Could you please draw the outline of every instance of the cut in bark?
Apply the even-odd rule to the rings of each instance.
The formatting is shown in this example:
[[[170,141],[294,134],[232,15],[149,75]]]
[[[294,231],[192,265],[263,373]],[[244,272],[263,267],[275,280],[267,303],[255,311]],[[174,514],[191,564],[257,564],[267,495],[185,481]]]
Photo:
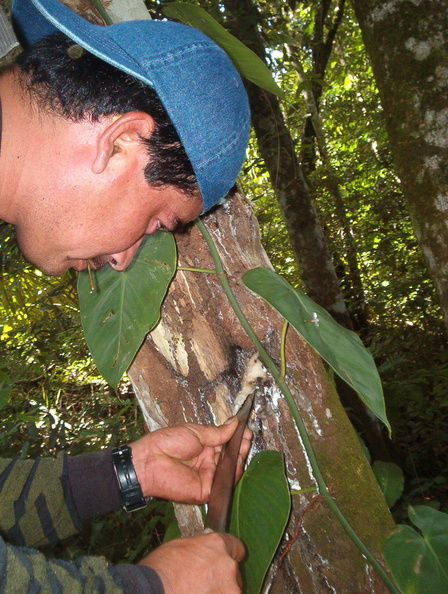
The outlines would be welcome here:
[[[213,273],[179,270],[173,282],[163,308],[161,323],[147,338],[130,369],[129,373],[150,429],[187,421],[221,423],[231,414],[232,406],[247,361],[254,350]],[[315,492],[298,493],[315,485],[287,405],[275,385],[269,382],[257,396],[255,407],[253,451],[275,449],[283,452],[287,474],[292,490],[293,509],[287,532],[267,581],[266,592],[386,592],[385,586],[352,543]],[[287,378],[304,419],[326,480],[336,500],[364,542],[380,559],[383,542],[393,526],[390,514],[356,436],[320,359],[293,330],[289,328],[287,338]],[[240,280],[246,270],[259,266],[270,266],[259,240],[257,222],[246,199],[238,193],[224,206],[206,217],[205,222],[215,242],[236,297],[255,331],[273,358],[278,361],[280,333],[283,321],[271,307],[244,287]],[[178,236],[179,258],[181,267],[214,268],[210,254],[198,229],[194,227]],[[178,506],[177,513],[184,534],[198,533],[202,528],[200,516],[189,507]]]

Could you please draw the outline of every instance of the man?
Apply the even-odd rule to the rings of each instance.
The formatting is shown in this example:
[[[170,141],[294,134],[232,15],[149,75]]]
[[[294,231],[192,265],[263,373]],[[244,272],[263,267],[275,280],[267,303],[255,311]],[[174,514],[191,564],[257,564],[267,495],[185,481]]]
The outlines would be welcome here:
[[[249,127],[248,103],[241,81],[225,53],[199,31],[173,23],[148,21],[120,23],[106,28],[92,25],[55,0],[18,0],[13,8],[14,21],[23,46],[31,46],[23,60],[0,75],[2,129],[0,151],[0,218],[15,225],[18,242],[27,259],[48,274],[60,274],[70,267],[81,270],[89,264],[96,267],[108,264],[121,271],[129,264],[144,235],[162,227],[170,229],[190,221],[216,204],[231,188],[243,162]],[[77,531],[84,520],[124,505],[129,510],[144,504],[146,497],[154,496],[195,503],[207,501],[220,447],[233,435],[237,422],[233,420],[219,428],[189,424],[153,432],[127,447],[82,456],[33,461],[3,460],[0,464],[0,530],[5,539],[0,542],[0,585],[5,592],[198,592],[240,592],[237,564],[245,554],[241,543],[229,535],[208,534],[164,544],[136,566],[120,565],[113,567],[104,559],[89,556],[69,563],[44,558],[39,552],[25,547],[51,542]],[[246,433],[241,450],[242,458],[248,453],[250,432]]]

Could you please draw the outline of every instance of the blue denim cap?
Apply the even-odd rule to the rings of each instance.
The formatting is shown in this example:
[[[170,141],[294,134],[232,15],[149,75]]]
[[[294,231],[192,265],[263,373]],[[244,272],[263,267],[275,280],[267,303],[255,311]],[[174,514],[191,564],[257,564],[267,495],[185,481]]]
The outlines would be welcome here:
[[[94,25],[78,15],[57,0],[14,0],[12,8],[14,23],[22,45],[30,45],[45,36],[59,30],[91,53],[154,88],[176,129],[196,174],[203,201],[203,212],[207,211],[224,197],[234,184],[245,158],[250,125],[250,115],[247,97],[241,78],[226,53],[202,32],[191,27],[173,22],[147,20],[123,22],[108,26]]]

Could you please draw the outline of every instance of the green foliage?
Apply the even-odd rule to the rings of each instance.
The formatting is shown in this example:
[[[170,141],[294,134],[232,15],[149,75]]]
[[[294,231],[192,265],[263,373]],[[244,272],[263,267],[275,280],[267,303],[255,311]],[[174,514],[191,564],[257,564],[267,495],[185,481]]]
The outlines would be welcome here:
[[[409,505],[429,504],[438,507],[444,511],[448,511],[448,479],[446,475],[448,464],[448,404],[447,400],[448,370],[448,356],[443,331],[439,334],[429,327],[425,330],[413,325],[405,325],[405,328],[396,327],[386,334],[378,334],[375,338],[372,347],[383,383],[389,418],[394,430],[394,447],[395,459],[403,469],[406,479],[405,489],[402,497],[392,509],[396,521],[401,522],[407,517],[407,509]]]
[[[241,42],[232,35],[223,27],[210,15],[200,7],[189,3],[177,2],[170,2],[165,5],[163,9],[165,15],[176,20],[194,27],[200,30],[207,35],[226,52],[241,75],[259,86],[280,97],[283,97],[283,92],[274,80],[270,71],[257,55]]]
[[[145,335],[158,323],[160,316],[160,308],[176,268],[176,250],[174,238],[171,233],[160,232],[145,237],[132,262],[124,272],[117,272],[109,266],[104,267],[94,273],[95,290],[91,292],[88,274],[85,270],[79,275],[78,286],[82,324],[90,351],[100,372],[109,384],[115,389],[143,341]]]
[[[61,547],[60,545],[47,551],[51,556],[55,551],[59,559],[72,560],[85,554],[103,556],[115,563],[134,563],[146,556],[155,548],[161,544],[168,526],[174,521],[174,511],[171,502],[156,499],[152,499],[144,509],[128,514],[121,510],[99,518],[88,524],[81,534],[71,538]]]
[[[80,323],[74,274],[68,273],[61,278],[46,277],[21,257],[12,233],[12,227],[0,225],[0,260],[2,271],[0,279],[1,298],[0,305],[0,392],[3,406],[0,418],[0,448],[5,458],[18,456],[22,458],[54,455],[61,451],[76,455],[121,443],[128,443],[138,438],[143,432],[142,419],[137,409],[136,399],[125,384],[119,386],[118,394],[114,394],[98,374],[88,354]],[[68,560],[85,553],[104,555],[114,563],[129,562],[148,553],[161,542],[166,528],[174,519],[172,505],[167,502],[154,500],[149,507],[133,514],[117,512],[85,524],[83,532],[47,551],[52,556]]]
[[[448,511],[448,409],[446,398],[448,352],[446,334],[432,283],[411,226],[409,215],[393,165],[380,98],[358,26],[351,7],[346,3],[344,17],[338,31],[324,77],[316,77],[313,68],[321,53],[317,44],[320,33],[327,37],[336,5],[332,5],[325,20],[316,19],[324,5],[311,1],[286,3],[266,0],[254,3],[257,10],[246,17],[257,20],[257,28],[264,45],[269,65],[285,94],[282,111],[295,144],[297,154],[301,153],[304,122],[309,110],[302,91],[322,84],[319,108],[332,170],[325,165],[317,152],[314,170],[307,171],[307,179],[349,310],[364,342],[373,355],[381,377],[389,420],[392,426],[393,457],[403,469],[406,479],[404,495],[393,508],[394,517],[400,521],[406,514],[407,505],[431,501]],[[298,268],[269,178],[256,142],[252,137],[240,184],[254,205],[264,246],[276,271],[295,287],[303,289]],[[233,18],[228,11],[217,12],[216,4],[202,0],[201,6],[220,15],[223,23]],[[350,262],[356,257],[363,292],[357,291]],[[358,323],[357,314],[360,309],[366,313],[368,325]],[[334,191],[335,182],[339,188],[343,204],[337,202]],[[304,75],[298,76],[295,61],[300,63]],[[288,54],[285,50],[285,42],[292,51]]]
[[[251,137],[248,150],[248,155],[240,180],[241,188],[254,203],[254,212],[260,226],[260,234],[262,243],[275,270],[289,282],[295,286],[302,288],[300,276],[294,255],[292,251],[288,235],[279,207],[269,183],[269,177],[257,155],[257,149],[255,145],[255,139]]]
[[[440,593],[448,591],[448,515],[427,506],[409,507],[409,517],[419,531],[407,525],[400,525],[394,533],[387,539],[384,549],[386,560],[398,585],[404,594],[429,594]]]
[[[43,375],[51,376],[56,368],[64,369],[64,377],[68,378],[73,369],[72,365],[73,361],[84,360],[88,353],[79,324],[79,313],[75,288],[75,274],[67,273],[61,278],[46,277],[23,259],[16,244],[12,227],[3,223],[0,227],[0,265],[2,272],[0,279],[1,300],[0,305],[0,352],[1,370],[8,375],[8,382],[12,387],[18,382],[34,381]]]
[[[72,362],[71,381],[67,381],[65,369],[54,367],[52,374],[48,373],[39,378],[18,382],[14,385],[8,404],[3,408],[0,423],[0,446],[4,457],[34,458],[40,456],[50,456],[62,451],[75,455],[133,441],[143,434],[142,419],[137,409],[136,399],[126,386],[121,386],[118,394],[113,393],[101,378],[88,374],[88,367],[80,365],[78,371]],[[45,549],[49,555],[69,560],[83,554],[105,555],[111,562],[131,562],[144,556],[161,543],[166,527],[174,520],[172,504],[154,499],[146,509],[130,514],[119,511],[86,523],[81,533],[54,547]]]
[[[4,407],[8,401],[10,396],[13,385],[9,376],[6,372],[0,370],[0,409]]]
[[[244,593],[249,594],[258,594],[261,590],[264,578],[283,534],[290,512],[290,497],[288,483],[285,475],[283,458],[280,453],[273,451],[265,451],[257,454],[251,461],[249,466],[236,486],[233,501],[229,532],[240,538],[246,547],[246,556],[241,565],[244,584]]]
[[[386,416],[384,400],[379,376],[373,358],[356,334],[342,327],[322,308],[316,304],[301,291],[296,290],[272,270],[260,267],[245,273],[242,279],[245,285],[264,299],[271,305],[290,323],[333,369],[341,377],[355,390],[366,405],[390,430],[390,426]]]
[[[308,180],[350,311],[354,312],[362,299],[368,313],[369,328],[364,337],[378,365],[394,437],[394,449],[406,476],[405,492],[394,506],[394,516],[403,519],[408,503],[428,502],[445,510],[448,500],[448,403],[446,393],[448,381],[448,353],[434,291],[412,230],[398,181],[394,173],[380,102],[360,33],[349,6],[339,30],[324,80],[317,80],[313,72],[317,30],[315,17],[321,7],[315,2],[282,2],[261,0],[256,3],[259,33],[265,44],[268,62],[284,93],[283,112],[297,148],[300,153],[303,125],[308,109],[301,91],[322,82],[320,110],[333,172],[317,157],[314,170],[308,172]],[[74,277],[70,272],[61,280],[47,278],[21,259],[9,227],[0,224],[0,296],[1,335],[0,406],[3,402],[1,442],[4,455],[37,455],[63,448],[75,453],[128,439],[126,429],[132,433],[137,419],[133,403],[111,401],[112,396],[93,370],[80,331]],[[263,162],[253,138],[240,182],[249,199],[254,202],[264,244],[274,266],[293,286],[300,286],[300,276]],[[110,518],[112,525],[100,524],[74,547],[111,556],[113,547],[129,547],[123,556],[112,557],[116,562],[135,549],[126,538],[131,533],[139,543],[141,525],[149,520],[139,512],[130,516],[115,514]],[[356,254],[364,295],[354,294],[350,256]],[[230,17],[222,5],[203,1],[201,5],[223,21]],[[300,61],[306,78],[300,80],[283,43],[287,42],[295,59]],[[334,197],[334,180],[338,183],[343,200],[342,212]],[[102,533],[106,533],[110,548],[96,537]],[[135,519],[135,529],[127,530],[124,523]],[[330,18],[321,24],[327,34]],[[346,222],[354,241],[349,241]]]
[[[375,461],[372,466],[375,475],[389,507],[393,507],[402,494],[404,486],[404,477],[403,472],[399,466],[393,462]]]

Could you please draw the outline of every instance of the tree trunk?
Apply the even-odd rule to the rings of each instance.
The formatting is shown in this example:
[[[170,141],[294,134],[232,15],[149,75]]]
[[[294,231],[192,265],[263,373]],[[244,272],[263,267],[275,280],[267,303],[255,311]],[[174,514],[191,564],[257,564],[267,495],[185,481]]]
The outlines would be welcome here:
[[[347,215],[338,177],[332,163],[328,152],[325,134],[319,113],[317,97],[320,97],[326,67],[331,47],[327,49],[327,58],[323,65],[324,71],[319,74],[321,83],[316,90],[310,89],[305,83],[303,93],[309,113],[305,123],[302,141],[302,154],[307,153],[307,171],[315,171],[316,151],[316,146],[323,165],[327,171],[326,180],[326,186],[334,201],[335,211],[342,228],[346,249],[347,272],[344,265],[340,273],[336,270],[345,299],[349,306],[352,329],[358,333],[362,339],[366,339],[368,335],[369,320],[357,253],[356,244]],[[306,79],[301,63],[295,56],[294,48],[285,43],[285,49],[292,64],[297,72],[300,82],[304,83]],[[333,28],[332,40],[336,32],[340,16],[338,18]],[[317,76],[317,64],[313,71],[313,76]],[[337,262],[338,255],[333,253],[333,257]]]
[[[345,257],[348,269],[342,262],[338,276],[350,307],[350,317],[353,329],[365,340],[368,336],[368,316],[357,254],[356,245],[348,219],[337,175],[332,165],[327,148],[324,131],[318,109],[318,100],[321,95],[326,66],[331,52],[332,43],[342,16],[344,0],[340,0],[336,17],[325,44],[321,28],[319,38],[321,48],[313,62],[313,74],[317,79],[319,84],[314,84],[312,89],[304,85],[303,94],[307,103],[309,115],[304,128],[305,132],[302,141],[303,154],[307,152],[309,171],[315,170],[316,146],[323,165],[327,171],[326,185],[335,205],[335,212],[340,222],[346,247]],[[338,392],[344,406],[354,412],[352,422],[362,436],[373,458],[377,460],[387,460],[391,458],[389,441],[382,425],[370,412],[355,392],[344,381],[337,381]],[[305,82],[305,75],[300,61],[296,58],[294,49],[286,43],[285,48],[291,62],[296,70],[301,82]],[[316,16],[315,23],[322,21],[322,14],[320,19]],[[333,259],[338,258],[338,254],[333,252]],[[326,3],[326,13],[331,5]]]
[[[345,303],[323,231],[294,147],[294,142],[287,127],[277,97],[248,82],[247,86],[252,116],[252,124],[257,138],[259,149],[269,174],[286,226],[293,251],[309,296],[328,311],[337,321],[346,327],[353,328]],[[224,0],[227,17],[226,28],[266,62],[264,48],[257,31],[258,14],[255,5],[249,0]]]
[[[344,14],[345,0],[338,0],[336,7],[332,4],[332,0],[319,0],[317,4],[314,18],[313,37],[306,50],[311,50],[312,58],[312,69],[308,76],[309,84],[309,92],[312,96],[316,112],[318,115],[320,98],[322,94],[326,69],[332,50],[334,41]],[[315,139],[318,133],[315,126],[315,118],[313,112],[306,118],[302,137],[301,158],[302,166],[306,174],[315,170],[317,154],[315,144]],[[327,32],[325,25],[330,20]]]
[[[163,307],[161,323],[146,339],[128,372],[150,429],[187,421],[222,423],[231,413],[231,408],[246,362],[255,350],[238,321],[214,273],[178,270]],[[256,398],[253,451],[276,449],[283,453],[289,482],[293,490],[293,508],[287,532],[265,586],[266,593],[385,592],[386,588],[315,493],[297,493],[302,489],[316,486],[286,403],[275,385],[270,382]],[[307,346],[297,333],[290,329],[287,336],[287,379],[302,414],[328,485],[343,511],[364,542],[380,559],[383,541],[393,526],[389,512],[355,434],[320,360]],[[246,270],[259,266],[271,266],[259,242],[258,228],[250,206],[242,195],[237,194],[227,204],[205,218],[205,222],[214,239],[233,290],[247,318],[274,360],[278,360],[282,319],[272,308],[245,288],[240,279]],[[177,236],[180,266],[213,269],[213,264],[208,249],[196,226]],[[185,526],[194,518],[194,532],[202,529],[199,515],[193,509],[186,523],[183,519],[185,508],[177,511],[186,534]]]
[[[439,297],[446,324],[448,325],[448,133],[448,2],[444,0],[395,0],[391,2],[384,0],[353,0],[353,4],[381,96],[389,138],[397,172],[401,180],[404,194],[409,208],[414,230],[420,244]]]

